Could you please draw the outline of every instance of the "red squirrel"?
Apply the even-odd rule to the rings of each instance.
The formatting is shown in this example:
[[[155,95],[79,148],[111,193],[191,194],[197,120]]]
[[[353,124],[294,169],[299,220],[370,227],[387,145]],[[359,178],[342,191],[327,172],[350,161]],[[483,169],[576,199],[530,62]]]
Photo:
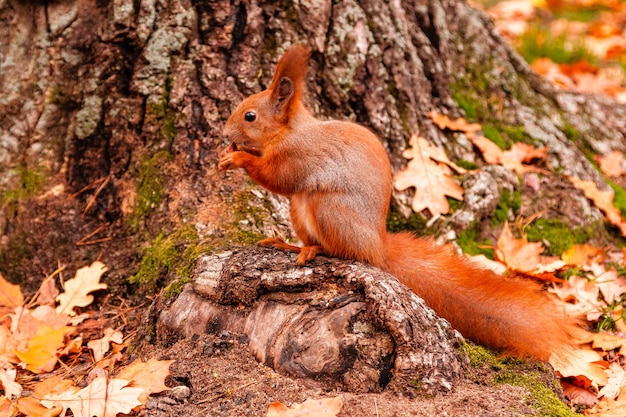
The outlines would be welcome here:
[[[270,191],[290,198],[290,214],[295,232],[303,243],[302,247],[290,245],[278,238],[263,239],[259,244],[297,252],[297,264],[304,264],[319,254],[365,262],[392,274],[409,287],[443,318],[470,340],[499,350],[508,355],[548,360],[554,351],[571,345],[578,329],[575,320],[567,318],[541,289],[540,285],[532,281],[500,276],[476,265],[449,249],[436,246],[431,239],[419,238],[410,233],[389,233],[385,228],[392,190],[392,174],[388,157],[378,137],[368,129],[352,122],[332,120],[320,121],[302,104],[304,81],[310,50],[302,44],[290,47],[279,60],[272,82],[266,90],[248,97],[233,111],[225,126],[224,135],[232,144],[222,153],[219,165],[220,170],[242,168],[258,183]]]

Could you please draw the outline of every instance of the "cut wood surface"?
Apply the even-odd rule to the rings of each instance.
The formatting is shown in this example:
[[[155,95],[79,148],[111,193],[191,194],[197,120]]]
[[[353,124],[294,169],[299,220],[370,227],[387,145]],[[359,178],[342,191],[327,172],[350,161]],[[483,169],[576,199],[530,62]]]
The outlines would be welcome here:
[[[161,342],[195,334],[229,332],[245,335],[248,339],[250,350],[259,361],[286,375],[306,378],[326,388],[339,388],[354,392],[376,392],[404,377],[417,380],[426,392],[449,391],[463,375],[466,359],[456,351],[462,337],[440,318],[419,298],[392,276],[367,265],[320,257],[307,266],[297,266],[293,255],[270,249],[248,248],[199,258],[192,282],[170,307],[161,313],[158,323],[158,337]]]

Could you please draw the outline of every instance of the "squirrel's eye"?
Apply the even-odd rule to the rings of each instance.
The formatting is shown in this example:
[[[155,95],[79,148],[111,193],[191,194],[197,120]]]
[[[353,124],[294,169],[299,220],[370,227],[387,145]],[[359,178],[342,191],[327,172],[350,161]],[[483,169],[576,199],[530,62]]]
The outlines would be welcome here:
[[[246,112],[244,117],[245,121],[250,122],[252,122],[256,120],[256,113],[252,111],[247,111],[249,112]]]

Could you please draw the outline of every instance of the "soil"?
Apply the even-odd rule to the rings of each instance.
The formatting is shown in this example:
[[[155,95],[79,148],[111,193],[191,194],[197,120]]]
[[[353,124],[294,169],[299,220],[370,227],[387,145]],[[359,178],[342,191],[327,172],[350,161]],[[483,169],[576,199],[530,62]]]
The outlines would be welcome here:
[[[227,334],[207,335],[182,339],[168,347],[150,346],[141,351],[142,356],[176,360],[171,367],[171,376],[167,382],[172,386],[184,385],[190,388],[190,397],[178,400],[173,399],[171,392],[152,398],[142,415],[160,417],[176,415],[199,416],[265,416],[269,405],[277,401],[289,406],[311,399],[342,396],[345,403],[339,416],[465,416],[469,417],[482,416],[521,416],[536,415],[527,402],[530,393],[525,388],[506,384],[492,385],[493,371],[488,369],[478,369],[474,375],[451,393],[429,397],[423,397],[389,392],[354,395],[349,393],[330,392],[278,374],[270,368],[258,363],[247,350],[246,340],[239,335]]]

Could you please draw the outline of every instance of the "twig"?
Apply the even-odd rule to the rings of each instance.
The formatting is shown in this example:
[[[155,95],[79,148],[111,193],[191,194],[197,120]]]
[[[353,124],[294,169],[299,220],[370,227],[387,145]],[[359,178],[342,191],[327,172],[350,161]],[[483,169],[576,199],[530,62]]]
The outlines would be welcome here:
[[[111,240],[113,238],[109,237],[103,238],[90,241],[88,241],[88,239],[94,236],[101,231],[107,227],[111,225],[107,222],[97,228],[86,236],[80,239],[75,245],[80,246],[98,243],[105,241]]]
[[[84,192],[92,188],[96,187],[96,185],[100,183],[106,179],[106,176],[102,178],[98,179],[91,183],[87,185],[77,192],[69,196],[68,195],[68,200],[71,200],[75,198]]]
[[[109,174],[100,185],[95,192],[93,196],[89,199],[81,217],[83,218],[87,215],[86,214],[91,207],[95,202],[97,197],[99,194],[109,182],[111,177],[111,174]]]

